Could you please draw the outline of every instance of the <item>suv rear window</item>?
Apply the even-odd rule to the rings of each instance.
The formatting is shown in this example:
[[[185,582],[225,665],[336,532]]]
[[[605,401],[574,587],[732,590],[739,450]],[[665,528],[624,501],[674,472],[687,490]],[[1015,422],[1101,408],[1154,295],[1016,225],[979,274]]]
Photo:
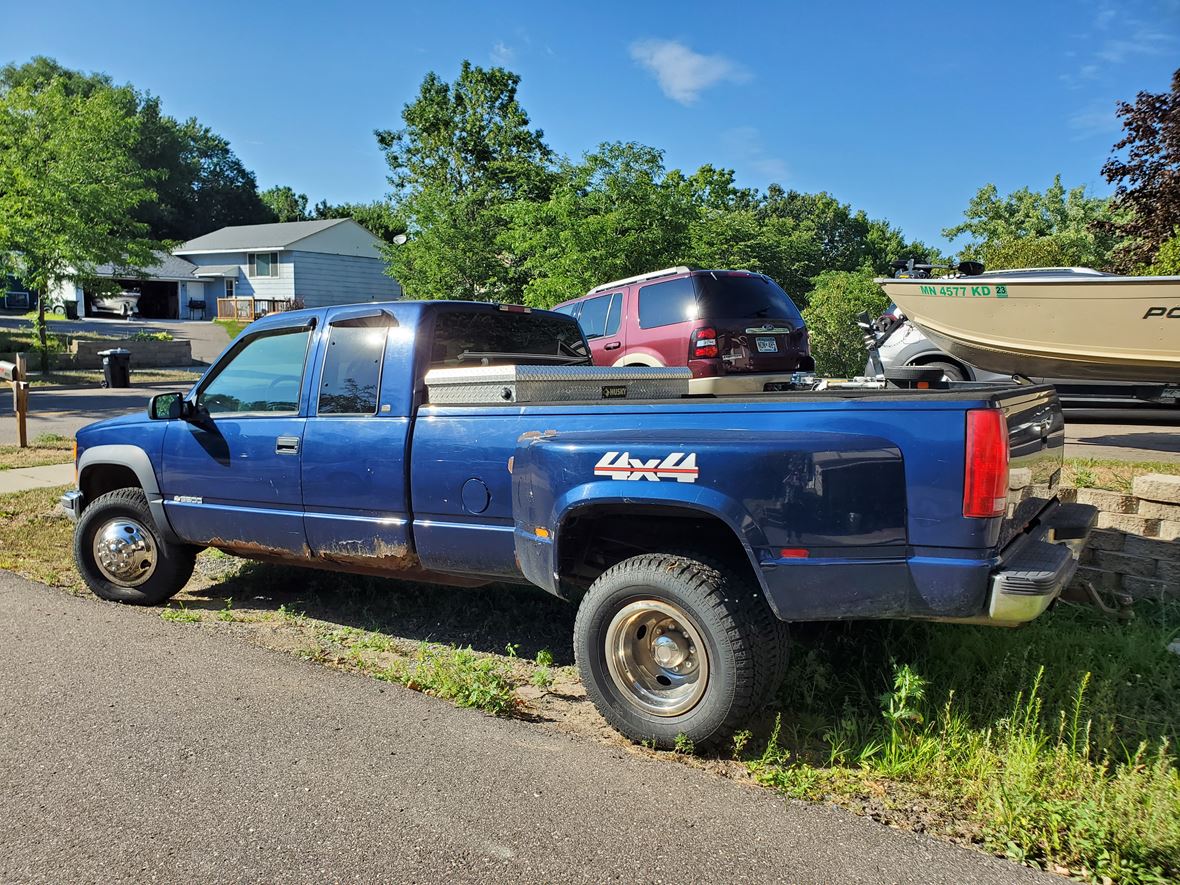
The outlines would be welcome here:
[[[484,365],[590,364],[591,360],[580,326],[574,318],[546,313],[525,313],[494,310],[441,310],[436,315],[431,361],[431,367],[468,367]]]
[[[690,321],[697,316],[694,300],[695,295],[692,277],[683,277],[677,279],[641,287],[639,291],[638,306],[640,328],[647,329]]]
[[[697,316],[703,319],[787,319],[796,327],[803,325],[801,314],[789,297],[776,283],[760,276],[734,275],[722,275],[714,276],[706,273],[694,277],[697,289]]]

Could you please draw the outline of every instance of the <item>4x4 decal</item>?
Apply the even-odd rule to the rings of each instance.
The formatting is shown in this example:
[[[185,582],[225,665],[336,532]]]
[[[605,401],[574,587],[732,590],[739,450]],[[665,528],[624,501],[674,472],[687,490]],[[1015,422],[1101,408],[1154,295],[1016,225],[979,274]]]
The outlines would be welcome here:
[[[663,479],[674,479],[678,482],[694,483],[699,474],[696,462],[696,453],[688,453],[674,452],[662,458],[654,458],[646,460],[630,458],[629,452],[612,452],[603,455],[594,468],[595,475],[618,480],[642,480],[659,481]]]

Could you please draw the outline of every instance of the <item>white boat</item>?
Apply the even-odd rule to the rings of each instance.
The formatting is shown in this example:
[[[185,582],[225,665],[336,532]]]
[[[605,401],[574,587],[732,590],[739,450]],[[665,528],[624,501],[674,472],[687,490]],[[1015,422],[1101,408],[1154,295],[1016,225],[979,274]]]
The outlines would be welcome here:
[[[875,280],[904,314],[941,348],[956,358],[992,372],[1037,377],[1169,382],[1180,382],[1180,277],[1140,277],[1109,274],[1086,268],[1037,268],[931,277],[922,266],[909,265],[898,277]]]

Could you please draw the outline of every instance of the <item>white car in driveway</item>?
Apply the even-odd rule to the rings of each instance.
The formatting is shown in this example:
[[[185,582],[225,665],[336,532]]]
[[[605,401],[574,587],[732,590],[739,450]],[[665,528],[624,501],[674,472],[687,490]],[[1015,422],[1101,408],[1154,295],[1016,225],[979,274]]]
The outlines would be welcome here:
[[[133,290],[123,290],[116,293],[104,293],[95,296],[92,303],[93,310],[115,313],[129,320],[133,317],[138,316],[139,311],[138,307],[140,292]]]

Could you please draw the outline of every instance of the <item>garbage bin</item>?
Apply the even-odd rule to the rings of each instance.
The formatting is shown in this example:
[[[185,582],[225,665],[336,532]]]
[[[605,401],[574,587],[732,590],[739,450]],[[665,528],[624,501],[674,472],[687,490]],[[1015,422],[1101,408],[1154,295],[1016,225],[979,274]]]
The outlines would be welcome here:
[[[99,352],[98,356],[102,357],[103,369],[103,377],[102,386],[109,388],[128,388],[130,384],[130,351],[123,348],[114,348]]]
[[[74,301],[67,301],[64,305],[65,317],[70,320],[78,320],[78,304]]]

